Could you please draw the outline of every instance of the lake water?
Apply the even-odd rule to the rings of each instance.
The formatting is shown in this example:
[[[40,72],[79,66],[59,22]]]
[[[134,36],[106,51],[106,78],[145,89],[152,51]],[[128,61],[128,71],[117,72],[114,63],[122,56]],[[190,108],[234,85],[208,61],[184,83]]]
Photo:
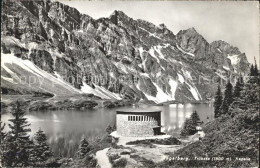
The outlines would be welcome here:
[[[47,134],[49,142],[54,149],[55,154],[64,153],[63,151],[65,146],[69,147],[73,146],[77,147],[81,137],[84,134],[91,141],[95,141],[96,137],[103,134],[106,127],[109,123],[111,126],[115,125],[116,119],[116,109],[125,109],[130,107],[120,108],[106,109],[102,108],[90,110],[80,111],[73,110],[65,111],[64,110],[60,111],[31,112],[25,116],[31,124],[30,128],[32,129],[31,136],[39,129],[41,129]],[[187,119],[193,111],[196,110],[199,115],[201,120],[205,123],[213,119],[213,106],[210,104],[172,104],[170,105],[160,106],[156,106],[140,105],[140,107],[155,110],[162,110],[162,130],[167,133],[175,135],[179,134],[186,117]],[[8,119],[12,118],[11,114],[3,114],[1,118],[2,122],[8,123]],[[64,155],[71,156],[71,152],[67,151]]]

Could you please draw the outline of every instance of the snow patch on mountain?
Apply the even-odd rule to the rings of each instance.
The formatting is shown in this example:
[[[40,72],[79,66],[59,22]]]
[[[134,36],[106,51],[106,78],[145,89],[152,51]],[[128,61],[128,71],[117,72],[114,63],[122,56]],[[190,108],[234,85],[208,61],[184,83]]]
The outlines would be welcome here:
[[[143,47],[139,47],[138,49],[140,54],[141,57],[144,51]]]
[[[32,67],[30,67],[30,63],[32,63],[28,60],[22,60],[22,59],[17,57],[12,54],[7,54],[1,53],[1,67],[3,67],[8,73],[13,74],[15,73],[13,72],[7,67],[6,66],[5,64],[15,64],[19,66],[27,71],[28,71],[35,74],[35,75],[39,76],[39,74],[35,73],[32,69]]]
[[[141,27],[138,27],[149,34],[149,36],[152,36],[160,40],[162,40],[162,39],[153,33],[150,32]]]
[[[177,45],[176,45],[179,50],[183,53],[189,55],[193,57],[195,57],[195,55],[191,53],[185,51]]]
[[[118,68],[118,70],[126,74],[128,74],[127,68],[120,62],[117,62],[113,64]]]
[[[223,66],[223,70],[224,69],[228,71],[230,71],[230,68],[226,66]]]
[[[9,82],[15,84],[19,84],[12,79],[14,78],[9,78],[7,77],[1,76],[2,80],[5,80]]]
[[[140,75],[145,77],[150,78],[149,75],[150,74],[144,73],[139,73]]]
[[[81,94],[82,92],[63,80],[57,73],[55,73],[56,75],[55,76],[41,69],[34,64],[30,61],[28,60],[24,60],[15,56],[12,54],[5,54],[1,53],[1,66],[11,75],[13,79],[16,79],[21,80],[17,75],[16,73],[9,69],[6,65],[6,64],[10,64],[15,65],[24,70],[36,76],[30,76],[30,79],[28,80],[33,80],[31,84],[32,84],[37,81],[36,80],[35,78],[36,78],[41,82],[45,81],[49,83],[50,85],[50,87],[62,87],[74,93],[78,93]],[[42,86],[40,82],[39,86],[41,89],[46,90],[46,86]],[[4,79],[8,81],[8,79],[4,78],[2,79]]]
[[[202,100],[202,98],[198,91],[196,87],[194,87],[187,82],[186,83],[188,86],[189,91],[191,92],[195,100]]]
[[[230,59],[232,65],[234,65],[238,64],[240,60],[238,56],[239,55],[228,55],[228,57],[226,58]]]
[[[158,53],[160,58],[163,59],[164,59],[164,55],[162,54],[161,49],[164,48],[160,45],[156,46],[154,48],[157,53]]]
[[[105,88],[104,87],[93,84],[95,88],[96,91],[106,96],[107,96],[112,99],[121,100],[122,99],[119,94],[111,92]]]
[[[187,79],[192,80],[191,72],[186,70],[182,69],[183,75],[184,73],[185,78],[189,78]]]
[[[142,63],[141,64],[143,69],[146,69],[145,63],[146,61],[146,57],[144,60],[143,56],[143,52],[144,52],[146,51],[142,48],[144,47],[139,47],[141,48],[138,48],[142,61]]]
[[[217,50],[221,53],[223,53],[218,47]]]
[[[147,99],[153,101],[158,104],[159,103],[167,102],[168,101],[175,100],[175,98],[172,98],[172,95],[169,95],[164,92],[163,91],[157,84],[153,82],[153,84],[156,88],[157,92],[156,96],[153,96],[148,94],[144,92],[143,92]],[[136,86],[138,90],[141,90],[139,85],[137,84]]]
[[[158,64],[160,65],[161,69],[163,69],[165,72],[165,68],[160,64],[160,59],[155,55],[156,54],[154,53],[158,51],[155,51],[160,49],[154,49],[157,47],[153,47],[149,50],[149,54],[156,59]],[[164,57],[162,53],[160,51],[159,55],[161,59],[164,59]]]
[[[12,36],[5,36],[0,40],[5,41],[3,42],[7,45],[14,45],[14,44],[22,48],[25,48],[25,44],[23,43],[18,39]]]
[[[177,89],[178,84],[175,80],[171,79],[169,80],[169,84],[171,88],[171,95],[172,93],[171,97],[175,100],[175,93]]]
[[[91,93],[104,99],[110,99],[110,97],[105,94],[102,93],[97,90],[94,89],[88,85],[84,82],[83,81],[83,86],[81,86],[81,91],[85,93]]]
[[[33,49],[37,49],[39,45],[38,43],[34,42],[28,42],[30,43],[25,43],[25,47],[30,50]],[[28,53],[28,55],[29,55],[29,54]]]
[[[182,83],[184,83],[184,81],[185,81],[183,76],[181,74],[177,73],[179,81]]]
[[[165,102],[169,101],[174,100],[171,96],[171,95],[166,94],[157,84],[153,82],[154,86],[156,87],[157,91],[156,99],[161,102]]]
[[[58,81],[59,81],[65,86],[68,88],[70,88],[70,90],[74,90],[75,92],[82,93],[81,91],[73,87],[73,86],[66,82],[64,80],[57,72],[54,72],[55,76],[56,76]]]
[[[224,80],[227,80],[227,77],[224,75],[218,72],[215,72],[215,74],[216,74],[221,78]]]
[[[165,44],[162,45],[164,45],[163,48],[171,47],[175,48],[168,43]]]
[[[154,48],[152,48],[149,50],[149,54],[156,59],[158,63],[160,63],[159,58],[158,60],[157,56],[155,56],[155,52],[154,54],[155,51]]]

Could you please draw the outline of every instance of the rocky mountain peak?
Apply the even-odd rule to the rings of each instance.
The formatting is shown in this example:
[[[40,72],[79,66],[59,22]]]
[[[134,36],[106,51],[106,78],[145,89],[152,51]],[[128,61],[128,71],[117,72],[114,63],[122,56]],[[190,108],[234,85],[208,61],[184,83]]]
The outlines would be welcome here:
[[[222,40],[217,40],[219,41],[213,41],[210,45],[222,52],[226,53],[228,55],[237,55],[241,54],[241,53],[238,48],[233,46],[226,42]]]
[[[109,17],[109,18],[114,15],[116,16],[127,17],[128,17],[123,11],[119,10],[115,10]]]
[[[236,48],[231,46],[226,43],[217,42],[210,44],[193,28],[181,31],[175,36],[164,24],[156,25],[148,21],[139,19],[135,20],[127,16],[124,12],[116,10],[107,18],[93,19],[75,9],[57,2],[42,3],[39,1],[13,1],[4,3],[5,8],[1,17],[3,26],[1,47],[4,54],[11,54],[17,57],[30,60],[34,64],[42,70],[52,74],[56,74],[62,78],[72,86],[85,92],[96,94],[107,99],[110,97],[118,98],[151,100],[158,103],[160,102],[176,100],[183,102],[198,101],[203,100],[214,92],[209,85],[201,87],[189,81],[184,81],[184,78],[190,78],[194,75],[204,75],[213,76],[217,70],[221,70],[225,67],[229,73],[234,73],[232,65],[234,65],[237,72],[241,69],[246,69],[247,64],[245,55],[234,56],[229,54],[238,53]],[[11,79],[7,79],[5,87],[9,86]],[[75,81],[71,80],[72,76],[79,80]],[[99,79],[93,79],[90,77],[98,77]],[[123,78],[129,80],[117,80]],[[233,63],[237,61],[239,65]]]
[[[130,19],[124,12],[119,10],[116,10],[108,17],[111,21],[112,22],[117,25],[118,23],[118,21],[126,22],[127,21]]]
[[[196,34],[199,35],[199,34],[194,27],[190,28],[185,31],[188,33]]]
[[[163,29],[167,29],[167,28],[164,23],[160,24],[159,23],[159,28]]]
[[[178,32],[177,37],[177,41],[180,48],[186,52],[187,52],[194,55],[196,59],[206,58],[211,49],[209,44],[204,38],[204,37],[197,32],[194,27],[193,27],[186,30],[182,30]]]
[[[179,31],[178,34],[181,34],[191,38],[199,38],[204,40],[205,41],[206,41],[202,35],[198,33],[196,29],[193,27],[191,28],[187,28],[189,29]]]

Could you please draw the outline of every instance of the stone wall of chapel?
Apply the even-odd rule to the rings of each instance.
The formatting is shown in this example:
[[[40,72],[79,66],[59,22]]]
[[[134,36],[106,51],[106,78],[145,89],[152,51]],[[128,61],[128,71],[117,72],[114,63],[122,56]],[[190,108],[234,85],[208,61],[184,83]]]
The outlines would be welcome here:
[[[153,128],[161,125],[161,118],[160,113],[151,113],[147,114],[143,113],[145,114],[117,114],[117,119],[116,117],[117,123],[117,131],[119,135],[132,137],[143,136],[154,136],[154,132]]]

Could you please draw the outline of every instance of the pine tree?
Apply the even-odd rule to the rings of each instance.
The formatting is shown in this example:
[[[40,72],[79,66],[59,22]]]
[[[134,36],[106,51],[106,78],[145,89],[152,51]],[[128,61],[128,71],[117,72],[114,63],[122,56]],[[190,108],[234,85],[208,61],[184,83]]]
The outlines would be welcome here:
[[[5,122],[3,125],[1,121],[0,120],[0,132],[1,130],[0,135],[0,142],[1,144],[4,138],[5,138],[6,134],[4,131],[5,126]]]
[[[219,84],[218,86],[215,98],[214,105],[214,114],[215,118],[219,117],[221,112],[219,111],[221,111],[221,107],[223,99],[220,86]]]
[[[244,89],[244,81],[242,76],[241,75],[238,79],[234,88],[233,97],[233,101],[229,108],[229,113],[231,109],[232,114],[233,112],[237,113],[237,110],[234,109],[238,108],[241,109],[245,109],[246,104],[245,106],[242,95],[242,93]]]
[[[228,114],[228,110],[230,105],[232,104],[233,100],[233,92],[232,94],[233,87],[231,83],[230,82],[229,80],[228,83],[226,85],[224,93],[224,97],[223,102],[221,108],[221,114]]]
[[[187,118],[184,123],[184,126],[181,132],[181,136],[188,136],[193,135],[197,132],[196,130],[196,126],[192,120],[190,119],[192,118]]]
[[[259,86],[260,84],[260,73],[255,59],[255,69],[254,67],[255,71],[256,82]],[[259,93],[260,95],[260,92]]]
[[[243,78],[241,75],[236,82],[236,84],[234,88],[233,97],[234,98],[239,98],[241,95],[241,91],[243,90],[244,84]]]
[[[6,136],[6,133],[4,132],[5,124],[4,122],[3,126],[1,120],[0,122],[0,132],[1,130],[0,135],[0,164],[2,161],[2,157],[5,146],[4,147],[5,144],[3,142]]]
[[[254,70],[253,71],[253,66],[251,66],[251,69],[247,79],[243,84],[243,88],[240,92],[241,97],[234,97],[234,101],[232,104],[232,109],[237,108],[238,108],[245,111],[246,110],[247,110],[250,108],[254,110],[258,110],[259,108],[259,100],[260,90],[259,86],[260,78],[258,71],[258,69]],[[234,90],[234,95],[236,95],[235,92]]]
[[[190,117],[185,120],[184,125],[184,126],[181,132],[181,136],[186,136],[193,135],[197,132],[196,127],[198,126],[198,122],[200,121],[199,115],[198,115],[196,110],[194,111],[193,112]]]
[[[247,82],[248,83],[255,84],[253,83],[260,84],[259,74],[256,63],[255,66],[252,64],[250,70],[250,71]]]
[[[251,64],[250,71],[249,77],[250,76],[255,76],[255,68],[253,64]]]
[[[191,119],[193,123],[197,126],[198,124],[199,121],[200,123],[200,119],[198,114],[196,110],[195,109],[191,115]]]
[[[43,165],[53,154],[49,147],[49,145],[47,143],[47,137],[44,132],[41,129],[37,131],[34,137],[34,147],[30,155],[30,159],[36,166]]]
[[[9,128],[11,129],[10,131],[11,133],[14,137],[16,139],[20,142],[20,147],[24,147],[26,146],[29,139],[28,131],[29,132],[32,130],[29,128],[30,124],[28,124],[27,118],[24,118],[25,112],[26,112],[26,108],[24,105],[25,102],[20,101],[16,101],[16,102],[13,106],[11,114],[12,114],[14,118],[8,120],[13,124],[8,124]]]
[[[244,91],[241,93],[243,98],[243,102],[247,107],[246,106],[247,110],[249,107],[255,110],[259,110],[259,106],[260,88],[260,77],[258,73],[258,68],[255,73],[252,74],[251,70],[249,75],[250,75],[249,79],[245,82]]]
[[[3,165],[6,166],[16,167],[17,166],[28,166],[29,164],[29,153],[33,145],[29,138],[28,132],[32,131],[27,127],[29,126],[28,122],[26,118],[25,117],[24,119],[26,102],[22,101],[18,100],[20,101],[16,101],[12,106],[12,109],[11,114],[12,114],[14,118],[8,120],[13,124],[8,124],[10,130],[7,137],[5,138],[4,142],[6,146],[6,147],[3,153],[3,157],[4,157],[3,161]]]
[[[17,166],[17,164],[15,164],[17,161],[17,155],[19,150],[17,146],[17,144],[14,140],[11,134],[8,132],[1,145],[1,160],[2,166],[10,167],[15,166]]]
[[[255,57],[254,56],[255,63],[254,68],[255,76],[258,76],[259,74],[257,65]]]
[[[190,118],[186,118],[184,124],[182,131],[181,129],[181,134],[179,135],[183,136],[187,136],[191,135],[191,130],[195,129],[194,128],[192,125],[192,122]]]
[[[90,150],[89,144],[84,135],[83,135],[80,142],[79,149],[77,153],[79,158],[84,158]]]

